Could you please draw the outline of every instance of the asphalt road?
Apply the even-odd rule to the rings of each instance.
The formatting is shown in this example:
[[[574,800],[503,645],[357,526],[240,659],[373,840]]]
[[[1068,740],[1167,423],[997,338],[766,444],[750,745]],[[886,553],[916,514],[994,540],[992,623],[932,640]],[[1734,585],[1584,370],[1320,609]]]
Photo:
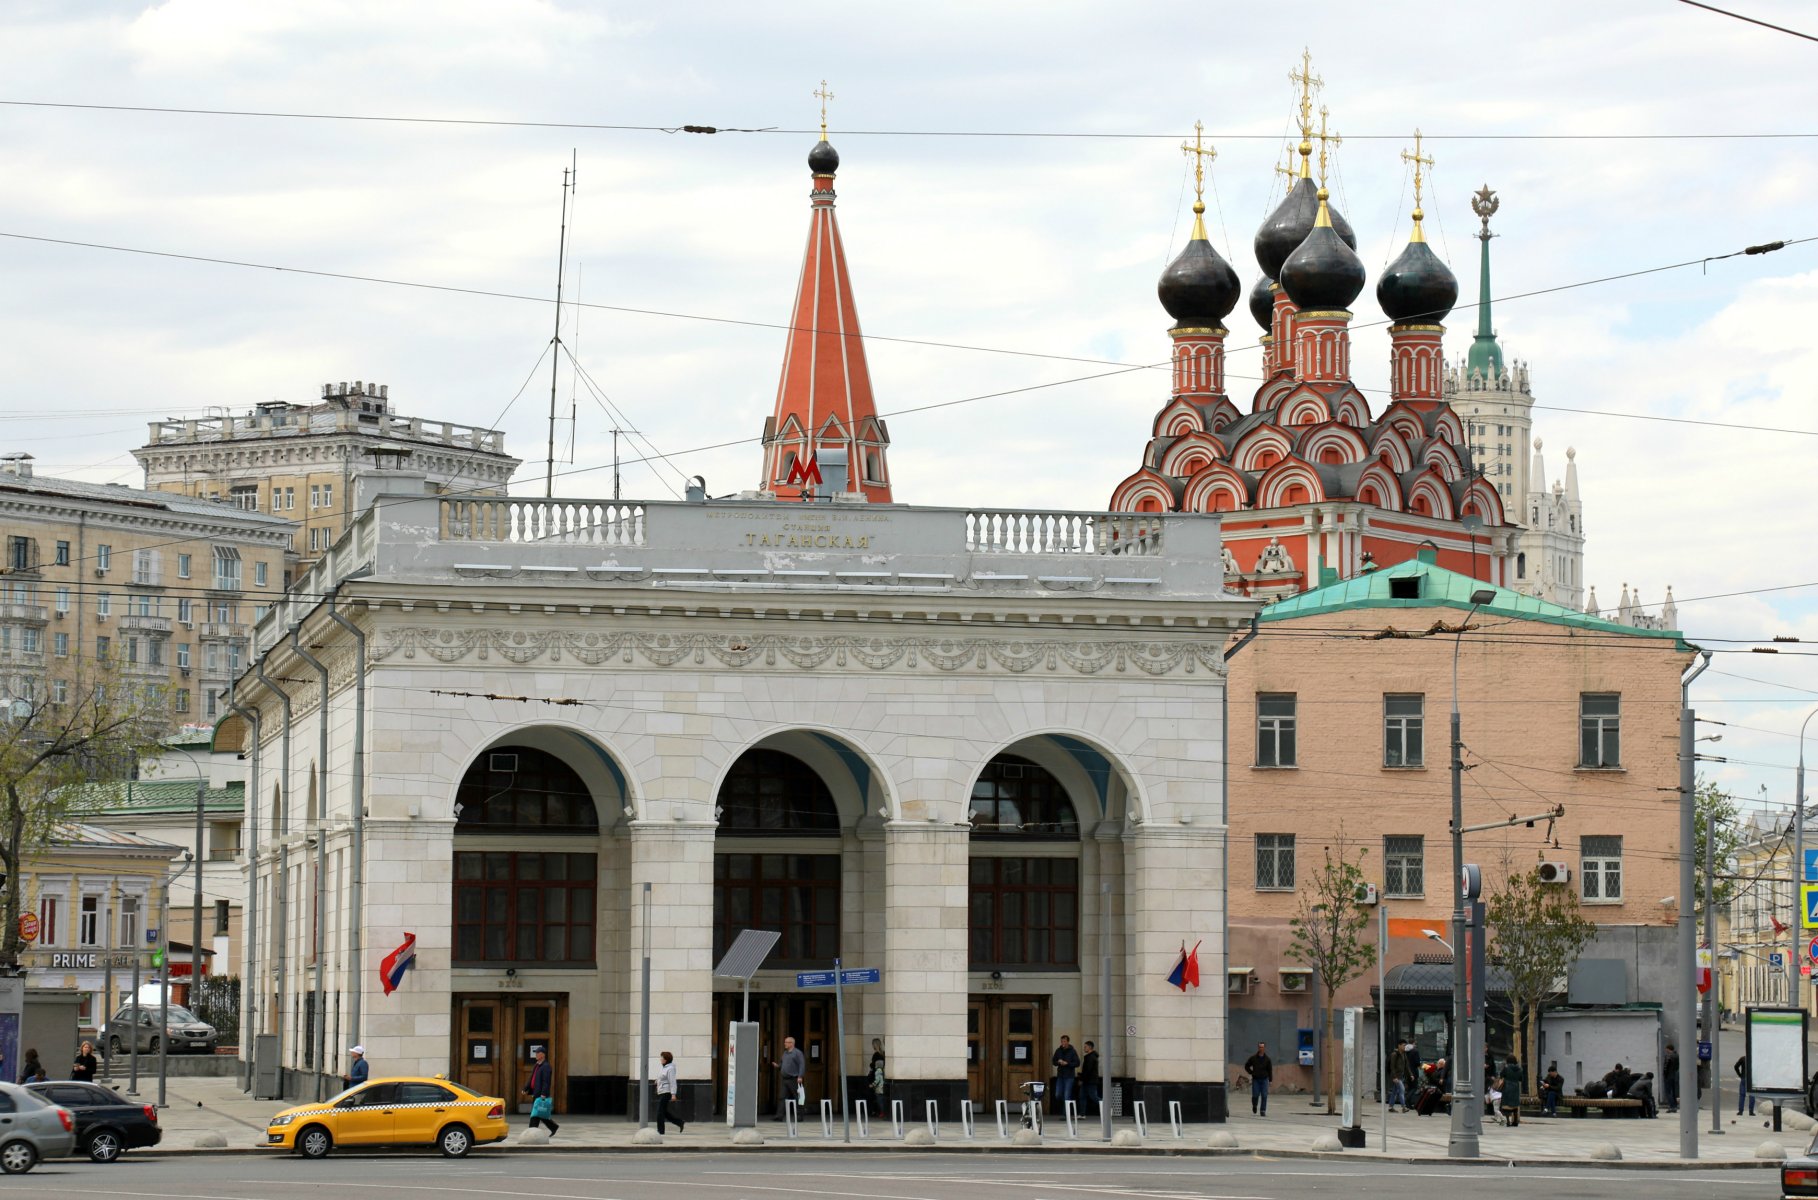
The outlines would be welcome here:
[[[5,1184],[8,1195],[91,1195],[137,1200],[278,1200],[345,1196],[368,1200],[531,1200],[675,1200],[779,1200],[787,1196],[821,1196],[841,1200],[972,1200],[983,1195],[1018,1200],[1288,1200],[1317,1195],[1372,1200],[1469,1195],[1470,1200],[1655,1200],[1754,1200],[1778,1197],[1777,1176],[1768,1170],[1531,1169],[1294,1161],[1033,1155],[671,1155],[549,1154],[500,1156],[478,1152],[462,1163],[429,1156],[338,1156],[319,1163],[290,1158],[196,1157],[127,1160],[109,1167],[69,1162],[50,1163]]]

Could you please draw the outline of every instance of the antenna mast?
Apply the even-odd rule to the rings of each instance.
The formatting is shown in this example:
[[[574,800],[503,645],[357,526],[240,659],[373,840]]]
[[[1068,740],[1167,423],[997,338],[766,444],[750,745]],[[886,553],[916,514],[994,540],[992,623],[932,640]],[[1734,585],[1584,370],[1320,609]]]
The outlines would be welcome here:
[[[569,197],[578,179],[578,160],[575,150],[571,149],[571,167],[564,169],[562,193],[561,227],[559,236],[558,267],[552,361],[552,370],[548,425],[545,497],[553,497],[553,474],[555,447],[555,426],[557,418],[557,381],[562,343],[560,335],[563,276],[565,272],[565,253],[566,225]]]

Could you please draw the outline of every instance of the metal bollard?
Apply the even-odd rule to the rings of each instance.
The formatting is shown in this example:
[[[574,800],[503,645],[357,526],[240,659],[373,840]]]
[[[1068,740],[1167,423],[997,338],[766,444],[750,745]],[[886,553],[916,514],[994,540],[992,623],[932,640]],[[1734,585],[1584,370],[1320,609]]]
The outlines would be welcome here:
[[[995,1115],[999,1139],[1008,1139],[1011,1135],[1009,1127],[1009,1111],[1007,1101],[998,1098],[995,1102]]]
[[[786,1136],[790,1138],[798,1137],[798,1103],[794,1098],[784,1100],[785,1110]]]
[[[971,1099],[961,1101],[960,1109],[963,1137],[969,1140],[975,1137],[975,1126]]]
[[[1077,1103],[1071,1099],[1064,1101],[1064,1116],[1069,1137],[1076,1140],[1079,1135],[1078,1125],[1079,1117]]]
[[[926,1102],[925,1111],[927,1127],[932,1138],[938,1139],[938,1108],[937,1101],[931,1099]]]
[[[903,1101],[895,1099],[892,1103],[892,1123],[894,1136],[900,1141],[905,1135],[905,1114]]]
[[[858,1130],[858,1136],[862,1139],[869,1139],[869,1102],[863,1099],[855,1100],[854,1114]]]
[[[1172,1100],[1169,1102],[1169,1117],[1174,1138],[1178,1140],[1183,1137],[1182,1105],[1180,1101]]]
[[[823,1129],[823,1138],[831,1140],[833,1133],[833,1103],[831,1099],[822,1099],[820,1103],[820,1116]]]
[[[1146,1114],[1146,1101],[1136,1101],[1133,1106],[1134,1120],[1139,1137],[1146,1139],[1148,1135],[1148,1128]]]

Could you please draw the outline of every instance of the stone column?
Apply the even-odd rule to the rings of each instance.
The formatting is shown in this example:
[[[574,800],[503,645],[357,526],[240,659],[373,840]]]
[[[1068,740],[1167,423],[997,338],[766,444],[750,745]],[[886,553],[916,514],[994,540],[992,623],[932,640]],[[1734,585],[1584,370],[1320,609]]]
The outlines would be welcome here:
[[[624,921],[628,954],[625,966],[625,1063],[629,1118],[637,1119],[639,1082],[653,1079],[649,1066],[640,1063],[643,936],[643,883],[651,882],[651,1059],[654,1064],[661,1050],[672,1050],[692,1088],[711,1089],[713,857],[715,826],[712,822],[637,820],[629,823],[630,853],[629,886],[615,897],[602,897],[602,919]],[[690,1095],[692,1112],[712,1112],[708,1094]]]
[[[1185,1121],[1224,1120],[1226,1056],[1225,981],[1218,973],[1225,882],[1221,866],[1222,828],[1180,825],[1164,826],[1148,823],[1126,833],[1127,959],[1127,1025],[1136,1031],[1123,1038],[1115,1070],[1136,1079],[1135,1099],[1145,1100],[1151,1122],[1165,1122],[1170,1100],[1181,1101]],[[1202,986],[1180,991],[1165,976],[1179,957],[1183,939],[1189,952],[1198,941]]]
[[[366,877],[364,912],[348,916],[360,922],[371,966],[354,985],[364,989],[362,1041],[377,1073],[429,1075],[448,1071],[451,1034],[452,865],[454,820],[367,820],[365,829]],[[401,944],[406,933],[415,933],[417,964],[388,998],[378,982],[378,963]],[[308,966],[307,945],[300,945],[290,961],[289,988],[292,997],[313,986],[313,969]],[[289,916],[290,927],[307,937],[309,889],[292,886]],[[286,1041],[291,1039],[293,1013],[286,1013]],[[346,905],[344,895],[333,898],[331,904]],[[291,854],[293,870],[302,854]],[[313,872],[313,854],[307,866]]]
[[[907,1115],[919,1118],[928,1099],[937,1100],[943,1119],[950,1119],[967,1094],[966,1037],[969,906],[968,888],[969,828],[929,822],[891,821],[884,826],[884,949],[883,972],[885,1044],[889,1059],[890,1099],[904,1101]]]

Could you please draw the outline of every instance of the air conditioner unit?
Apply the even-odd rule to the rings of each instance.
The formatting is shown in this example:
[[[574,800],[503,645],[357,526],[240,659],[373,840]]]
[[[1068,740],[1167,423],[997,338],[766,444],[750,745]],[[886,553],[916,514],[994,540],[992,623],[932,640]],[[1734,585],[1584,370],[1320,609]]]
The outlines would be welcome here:
[[[515,774],[518,769],[518,756],[514,753],[495,753],[489,754],[488,767],[490,772],[504,774]]]
[[[110,614],[97,612],[96,617],[96,621],[99,623],[107,623]]]
[[[1358,885],[1355,896],[1355,902],[1360,905],[1371,906],[1379,903],[1379,893],[1377,887],[1372,884],[1365,883]]]
[[[1304,970],[1293,970],[1285,969],[1281,972],[1279,991],[1284,994],[1303,994],[1310,991],[1311,981],[1311,972]]]
[[[108,572],[108,568],[102,567],[96,567],[94,571],[95,578],[104,578]]]
[[[187,667],[181,667],[179,669],[181,677],[188,678],[191,676],[191,668]]]
[[[1249,993],[1249,974],[1247,970],[1232,970],[1227,973],[1227,993],[1234,995],[1244,995]]]
[[[1572,873],[1568,864],[1560,862],[1543,862],[1538,865],[1537,871],[1539,880],[1542,884],[1555,885],[1563,885],[1569,882]]]
[[[53,610],[55,619],[60,620],[65,618],[67,610],[60,609]]]
[[[195,627],[195,622],[192,620],[185,620],[180,623],[185,630],[193,630]]]

